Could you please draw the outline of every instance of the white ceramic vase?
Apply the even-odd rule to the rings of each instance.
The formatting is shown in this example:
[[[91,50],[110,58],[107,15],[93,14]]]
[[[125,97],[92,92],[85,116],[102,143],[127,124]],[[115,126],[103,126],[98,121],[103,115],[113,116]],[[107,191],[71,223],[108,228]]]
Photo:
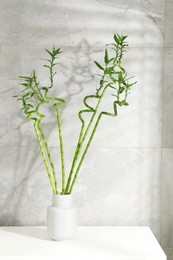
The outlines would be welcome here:
[[[49,237],[54,240],[64,240],[71,239],[75,234],[77,226],[77,208],[73,202],[73,198],[71,194],[67,194],[69,195],[53,195],[52,202],[52,206],[48,207],[47,212],[47,232]]]

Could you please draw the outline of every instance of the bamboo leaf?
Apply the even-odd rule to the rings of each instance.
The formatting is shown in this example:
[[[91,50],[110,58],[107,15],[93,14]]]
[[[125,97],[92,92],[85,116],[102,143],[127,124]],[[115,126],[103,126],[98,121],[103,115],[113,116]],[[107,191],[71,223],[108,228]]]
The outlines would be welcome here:
[[[31,77],[25,76],[19,76],[19,78],[27,79],[31,79]]]
[[[51,66],[53,67],[57,65],[59,63],[55,63]]]
[[[53,53],[52,53],[47,49],[45,49],[48,54],[52,57],[53,55]]]
[[[42,66],[50,69],[50,66],[46,65],[44,65]]]
[[[24,92],[30,88],[28,87],[24,89],[20,92]]]
[[[122,37],[122,41],[124,41],[127,37],[127,35],[125,35]]]
[[[55,56],[56,55],[61,53],[60,48],[59,48],[55,50],[54,51]]]
[[[119,74],[121,72],[114,71],[110,74]]]
[[[115,58],[111,58],[108,62],[110,63],[111,61],[115,60]]]
[[[46,61],[50,63],[52,62],[52,61],[48,59],[39,59],[42,60]]]
[[[122,82],[122,78],[123,80],[122,75],[122,74],[123,73],[119,72],[118,77],[118,81],[121,82]]]
[[[104,82],[103,80],[100,80],[100,85],[102,86]]]
[[[98,62],[94,61],[98,68],[102,70],[104,70],[104,69]]]
[[[120,42],[118,41],[118,37],[115,33],[114,35],[114,39],[116,43]]]
[[[109,62],[109,60],[108,51],[109,50],[105,49],[105,55],[104,59],[106,66]]]
[[[28,107],[34,108],[34,106],[30,104],[27,104]]]
[[[125,89],[125,87],[120,87],[119,90],[120,95]]]
[[[120,101],[116,101],[114,102],[120,106],[122,106],[124,104]]]
[[[29,85],[26,83],[21,83],[20,85],[27,87]]]
[[[112,70],[113,72],[114,67],[112,67],[114,66],[110,67],[105,70],[105,74],[111,74]]]
[[[29,92],[25,94],[24,93],[23,98],[25,98],[31,95],[31,92]]]
[[[123,105],[126,106],[130,105],[125,101],[123,101]]]

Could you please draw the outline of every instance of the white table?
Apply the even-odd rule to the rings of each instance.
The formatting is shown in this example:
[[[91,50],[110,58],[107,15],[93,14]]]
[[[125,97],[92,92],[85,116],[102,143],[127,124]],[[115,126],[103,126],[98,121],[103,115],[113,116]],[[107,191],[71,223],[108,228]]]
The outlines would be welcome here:
[[[166,260],[166,257],[160,246],[151,231],[148,227],[78,227],[77,233],[74,239],[67,241],[51,241],[47,236],[45,227],[0,227],[0,260],[30,260],[42,260],[46,259],[61,260],[103,260],[101,259],[110,260]]]

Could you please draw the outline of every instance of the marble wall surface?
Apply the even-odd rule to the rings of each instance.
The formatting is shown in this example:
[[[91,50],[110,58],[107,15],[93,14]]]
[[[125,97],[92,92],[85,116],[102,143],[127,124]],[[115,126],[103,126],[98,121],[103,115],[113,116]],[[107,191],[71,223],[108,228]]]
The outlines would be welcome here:
[[[63,51],[60,58],[56,78],[59,87],[54,92],[67,99],[67,105],[62,109],[63,126],[65,141],[65,152],[68,170],[72,158],[80,127],[80,123],[77,116],[77,111],[82,108],[82,102],[84,95],[93,93],[98,85],[97,69],[92,60],[102,62],[105,44],[112,42],[113,33],[127,34],[130,47],[124,59],[125,66],[131,76],[136,75],[137,84],[129,97],[130,106],[119,110],[119,118],[103,118],[82,168],[73,194],[79,206],[79,225],[149,225],[170,256],[173,248],[173,239],[171,231],[173,211],[170,215],[173,196],[171,186],[171,181],[173,135],[171,119],[172,97],[172,77],[173,49],[172,24],[173,1],[157,0],[128,1],[100,0],[91,0],[87,2],[80,0],[43,0],[22,0],[0,0],[0,79],[1,85],[0,94],[0,172],[1,176],[0,187],[0,225],[44,225],[46,220],[46,209],[51,200],[51,190],[31,123],[26,121],[18,104],[10,97],[15,94],[19,82],[18,75],[29,74],[35,68],[43,85],[48,84],[48,75],[42,66],[43,62],[39,58],[47,58],[44,48],[61,47]],[[56,166],[59,172],[59,146],[55,118],[51,116],[44,124],[48,139]]]
[[[166,4],[165,35],[165,44],[164,67],[164,81],[163,104],[163,138],[162,142],[163,146],[162,153],[162,210],[162,245],[165,249],[169,260],[173,260],[173,198],[172,186],[173,178],[172,174],[173,170],[173,130],[172,115],[171,111],[173,110],[173,104],[172,100],[173,96],[173,80],[172,82],[173,76],[173,0],[166,0]]]

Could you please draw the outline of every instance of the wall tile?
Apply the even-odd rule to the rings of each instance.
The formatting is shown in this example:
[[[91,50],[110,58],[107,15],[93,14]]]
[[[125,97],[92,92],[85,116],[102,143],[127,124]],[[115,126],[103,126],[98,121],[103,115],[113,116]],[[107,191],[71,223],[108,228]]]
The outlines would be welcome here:
[[[165,29],[165,46],[168,47],[173,47],[173,2],[171,0],[167,0],[166,3],[166,12]]]
[[[90,1],[90,4],[79,1],[72,2],[68,0],[64,1],[26,1],[20,2],[15,0],[10,2],[1,1],[1,14],[0,23],[4,25],[0,29],[0,45],[40,45],[44,46],[48,44],[56,44],[64,46],[73,45],[71,46],[78,45],[81,39],[87,39],[90,45],[105,45],[107,39],[111,37],[114,32],[119,32],[123,34],[130,34],[130,43],[131,45],[140,47],[163,46],[164,42],[164,1],[160,0],[159,3],[155,1],[118,1],[118,4],[113,1],[97,0]]]
[[[16,93],[17,82],[13,80],[1,80],[0,83],[0,108],[1,106],[0,113],[0,145],[3,146],[19,146],[26,145],[25,141],[29,138],[33,139],[31,135],[32,125],[31,128],[26,127],[26,121],[22,111],[20,111],[20,109],[16,101],[12,96],[16,94],[17,92]],[[25,130],[21,131],[25,126]]]
[[[161,135],[162,109],[161,105],[163,77],[162,73],[163,69],[162,63],[163,57],[163,50],[152,48],[130,48],[124,59],[125,66],[130,76],[136,75],[134,80],[138,81],[129,95],[129,107],[122,108],[118,107],[119,118],[103,117],[92,145],[104,147],[161,147]],[[67,105],[62,108],[62,118],[65,141],[66,146],[73,146],[76,144],[81,124],[77,116],[78,111],[84,107],[82,102],[84,97],[89,94],[95,94],[95,89],[98,88],[99,78],[96,74],[100,73],[92,60],[96,60],[102,63],[105,49],[101,48],[88,46],[84,47],[79,46],[74,48],[63,48],[64,52],[61,56],[58,68],[58,74],[55,81],[56,88],[54,94],[55,96],[57,90],[59,97],[64,97],[67,101]],[[43,50],[39,47],[20,48],[15,46],[15,51],[11,58],[13,65],[18,57],[17,66],[8,66],[8,62],[5,64],[0,62],[1,94],[0,100],[3,110],[0,111],[2,130],[2,134],[1,145],[10,145],[25,146],[36,145],[34,133],[32,129],[32,123],[25,120],[20,109],[20,104],[10,98],[15,94],[19,81],[14,79],[19,75],[29,75],[34,66],[39,76],[39,80],[43,86],[48,85],[49,74],[45,74],[46,70],[42,67],[43,61],[40,61],[39,57],[46,57]],[[47,109],[47,120],[42,121],[51,146],[59,145],[57,141],[57,134],[56,119],[55,115],[50,114],[51,109]],[[112,98],[111,93],[105,97],[102,108],[112,112],[113,97]],[[13,50],[10,47],[6,48],[5,55],[9,54]],[[4,120],[8,121],[4,125]],[[1,48],[2,52],[4,48]]]
[[[145,225],[150,226],[159,240],[160,238],[160,190],[161,184],[160,180],[161,168],[161,153],[160,149],[142,149],[92,148],[89,152],[85,160],[75,187],[74,192],[75,199],[78,203],[79,207],[79,225]],[[1,162],[0,167],[1,177],[0,188],[1,192],[0,209],[1,210],[0,221],[0,225],[41,225],[45,224],[46,216],[46,207],[50,204],[51,198],[51,192],[45,170],[38,149],[30,147],[16,148],[0,147]],[[65,152],[67,164],[66,170],[68,173],[74,148],[65,147]],[[57,148],[51,149],[57,170],[59,168],[60,162]]]
[[[173,150],[171,149],[163,149],[163,157],[162,170],[163,174],[162,183],[163,181],[162,187],[163,185],[162,196],[163,205],[162,212],[162,245],[165,247],[169,247],[169,248],[173,247],[173,204],[172,197],[173,199],[172,184],[172,177],[173,157]]]
[[[173,90],[173,79],[172,75],[173,59],[173,50],[172,48],[168,48],[165,50],[164,73],[164,89],[163,108],[163,146],[166,147],[173,147],[173,125],[172,114],[173,106],[172,102]]]
[[[132,1],[120,0],[116,1],[116,2],[112,0],[95,0],[99,3],[106,6],[122,8],[123,9],[131,9],[146,12],[146,13],[151,12],[164,13],[165,9],[165,1],[161,0],[159,1],[155,0],[145,1],[141,0],[143,1],[134,0]]]
[[[165,31],[165,46],[168,47],[173,47],[173,35],[172,37],[173,33],[173,24],[172,26],[173,22],[173,17],[172,19],[173,14],[167,14],[167,17]]]
[[[82,180],[79,179],[79,185],[78,189],[86,188],[86,193],[83,191],[83,200],[80,202],[82,206],[80,212],[81,219],[80,223],[86,225],[90,224],[95,225],[144,225],[149,225],[159,240],[160,238],[160,230],[159,226],[160,220],[160,158],[160,149],[109,149],[104,148],[100,149],[91,149],[91,152],[86,159],[87,169],[85,164],[81,172]],[[156,163],[155,167],[153,164],[153,159]],[[102,208],[102,214],[99,213]],[[151,173],[152,175],[152,182],[151,179]]]
[[[173,13],[173,4],[172,0],[166,0],[165,5],[165,11],[166,15],[169,14]]]
[[[46,204],[50,195],[50,190],[47,184],[46,174],[44,174],[44,170],[40,169],[42,166],[42,161],[39,155],[39,150],[34,148],[29,148],[1,147],[0,151],[1,157],[0,169],[1,173],[0,192],[1,190],[0,197],[1,197],[0,204],[1,211],[0,220],[0,225],[28,225],[26,224],[34,225],[34,218],[40,219],[37,224],[43,224],[42,218],[44,210],[42,206]],[[39,212],[39,218],[38,215],[38,210]],[[44,191],[47,189],[47,192]]]
[[[166,1],[166,37],[164,32],[165,20],[165,0],[120,0],[92,0],[86,3],[80,0],[69,1],[39,0],[21,1],[15,0],[11,1],[1,0],[0,5],[0,71],[0,171],[1,175],[0,188],[0,225],[46,225],[46,209],[51,200],[51,190],[38,147],[34,131],[31,122],[26,122],[17,102],[10,97],[16,93],[16,87],[19,83],[18,75],[28,75],[36,68],[41,86],[48,86],[48,73],[40,67],[43,63],[39,58],[47,58],[43,48],[50,48],[54,45],[62,47],[64,51],[59,61],[59,70],[56,77],[58,89],[51,92],[52,96],[57,94],[66,99],[68,107],[62,107],[63,134],[65,138],[65,152],[67,163],[67,171],[69,171],[80,127],[80,123],[77,117],[77,113],[83,106],[82,100],[85,95],[95,93],[99,80],[95,75],[98,71],[92,60],[103,61],[104,45],[112,41],[113,32],[127,34],[130,47],[129,51],[125,58],[125,64],[130,76],[135,75],[138,82],[134,89],[129,97],[129,107],[119,110],[119,118],[103,118],[82,168],[74,192],[74,196],[79,206],[79,225],[149,225],[159,241],[163,231],[163,244],[166,248],[172,246],[171,228],[172,224],[169,212],[171,205],[171,178],[170,174],[172,155],[170,151],[165,149],[163,159],[166,163],[163,168],[163,175],[167,176],[164,180],[161,194],[161,184],[162,107],[163,91],[163,72],[164,38],[167,46],[172,47],[172,0]],[[165,60],[165,70],[166,86],[164,96],[163,141],[164,147],[171,147],[172,143],[171,108],[171,83],[172,49],[168,49]],[[46,113],[47,117],[43,122],[43,128],[51,146],[51,150],[58,172],[60,163],[58,149],[59,144],[58,140],[55,116],[50,106],[41,111]],[[103,105],[111,111],[110,100],[107,94]],[[163,193],[163,224],[161,233],[161,197]],[[171,257],[171,250],[167,251]]]

